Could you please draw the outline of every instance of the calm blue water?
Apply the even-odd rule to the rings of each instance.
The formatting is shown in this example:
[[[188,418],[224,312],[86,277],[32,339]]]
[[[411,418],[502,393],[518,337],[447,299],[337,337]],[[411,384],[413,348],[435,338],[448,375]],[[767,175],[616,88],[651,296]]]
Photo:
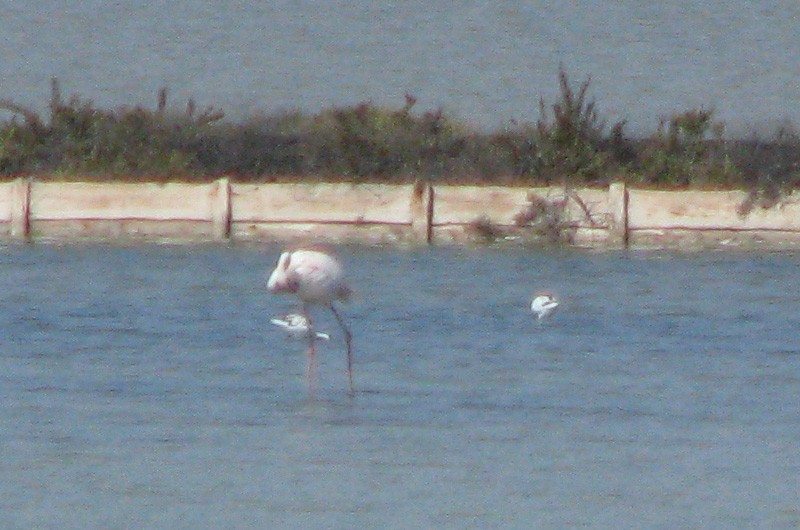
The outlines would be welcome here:
[[[120,246],[78,245],[0,246],[0,528],[558,528],[796,528],[800,523],[800,404],[800,254],[597,252],[569,251],[340,248],[358,297],[342,311],[354,329],[357,396],[348,398],[343,346],[332,316],[317,312],[319,327],[336,335],[332,342],[320,345],[320,381],[316,400],[306,397],[303,344],[287,340],[267,319],[295,308],[291,299],[267,295],[263,277],[280,250],[272,246]],[[530,293],[546,286],[562,299],[561,312],[539,324],[526,313]]]
[[[293,107],[315,112],[323,108],[366,101],[400,107],[407,92],[417,96],[419,109],[441,108],[473,125],[493,127],[508,124],[509,120],[532,121],[538,117],[540,95],[552,100],[558,93],[557,72],[561,62],[577,83],[590,75],[601,115],[611,121],[628,119],[632,131],[654,132],[660,117],[700,106],[715,107],[732,132],[745,132],[789,118],[800,124],[800,4],[795,0],[752,1],[748,0],[575,1],[547,0],[504,2],[466,0],[458,3],[424,0],[372,3],[349,0],[333,0],[323,4],[308,0],[262,2],[195,0],[176,2],[161,0],[131,4],[93,0],[77,2],[0,0],[0,72],[4,72],[0,96],[45,111],[51,76],[59,77],[65,94],[77,93],[104,107],[139,104],[155,107],[158,89],[169,86],[174,107],[182,108],[190,96],[201,106],[216,105],[232,117]]]

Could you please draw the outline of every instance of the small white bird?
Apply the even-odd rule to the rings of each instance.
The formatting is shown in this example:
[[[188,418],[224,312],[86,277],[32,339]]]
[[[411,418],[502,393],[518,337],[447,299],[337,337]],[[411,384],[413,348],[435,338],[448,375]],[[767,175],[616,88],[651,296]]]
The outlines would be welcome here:
[[[553,314],[560,305],[553,295],[546,293],[538,295],[532,300],[530,308],[533,314],[540,320]]]
[[[293,313],[280,318],[274,318],[269,321],[273,324],[284,330],[290,337],[298,339],[304,338],[308,338],[311,331],[308,321],[304,315]],[[329,334],[321,332],[314,332],[317,339],[328,341],[330,338]]]
[[[347,358],[347,370],[351,395],[354,394],[354,388],[352,370],[352,334],[334,306],[334,301],[347,301],[351,291],[344,278],[343,268],[337,259],[328,253],[318,249],[303,248],[283,252],[280,256],[275,268],[270,274],[267,285],[268,291],[274,294],[292,294],[298,297],[303,304],[302,313],[308,327],[313,330],[313,324],[309,314],[310,305],[318,305],[326,307],[331,310],[344,334]],[[309,332],[307,336],[309,341],[307,374],[309,393],[313,395],[316,378],[316,360],[315,335]]]

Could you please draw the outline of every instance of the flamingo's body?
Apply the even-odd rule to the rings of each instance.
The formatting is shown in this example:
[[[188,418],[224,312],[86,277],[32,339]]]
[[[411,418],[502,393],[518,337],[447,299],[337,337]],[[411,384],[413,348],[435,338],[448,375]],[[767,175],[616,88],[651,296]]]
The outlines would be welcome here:
[[[553,314],[559,306],[559,304],[553,295],[549,294],[541,294],[534,298],[531,303],[531,312],[540,320]]]
[[[292,338],[307,338],[312,331],[308,321],[302,314],[292,313],[280,318],[273,318],[269,322],[282,329]],[[319,332],[313,332],[317,339],[328,341],[330,337],[327,333]]]
[[[298,249],[283,252],[279,258],[276,266],[270,275],[267,285],[269,292],[277,294],[292,294],[298,297],[303,304],[302,315],[305,319],[309,330],[313,329],[309,311],[310,305],[321,305],[330,309],[343,331],[346,344],[348,373],[351,395],[354,391],[352,372],[352,362],[351,333],[333,305],[337,301],[346,301],[352,293],[345,280],[342,267],[338,260],[326,252],[310,249]],[[306,332],[309,339],[308,368],[309,391],[313,392],[316,370],[316,357],[315,342],[317,335],[312,332]]]

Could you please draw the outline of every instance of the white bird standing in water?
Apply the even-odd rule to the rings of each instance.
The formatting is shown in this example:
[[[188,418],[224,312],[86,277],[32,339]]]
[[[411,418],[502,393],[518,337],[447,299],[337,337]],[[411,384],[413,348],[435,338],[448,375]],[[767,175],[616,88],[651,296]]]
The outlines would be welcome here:
[[[352,351],[351,342],[352,334],[333,305],[335,301],[346,301],[352,292],[345,281],[342,267],[338,260],[329,254],[320,250],[308,249],[297,249],[283,252],[269,278],[267,285],[269,292],[276,294],[295,294],[303,303],[302,315],[305,319],[309,329],[313,329],[309,311],[310,305],[321,305],[330,309],[343,331],[346,345],[347,359],[347,369],[351,395],[354,394],[354,388],[352,370]],[[316,333],[307,333],[309,341],[307,376],[310,394],[313,394],[316,381],[316,350],[315,345]]]
[[[545,318],[553,314],[559,306],[559,304],[553,295],[545,293],[537,296],[531,301],[531,311],[536,315],[538,320]]]
[[[280,318],[274,318],[270,320],[272,324],[281,328],[292,338],[307,338],[311,331],[308,321],[302,314],[292,313]],[[327,333],[319,332],[314,332],[317,339],[328,341],[330,337]]]

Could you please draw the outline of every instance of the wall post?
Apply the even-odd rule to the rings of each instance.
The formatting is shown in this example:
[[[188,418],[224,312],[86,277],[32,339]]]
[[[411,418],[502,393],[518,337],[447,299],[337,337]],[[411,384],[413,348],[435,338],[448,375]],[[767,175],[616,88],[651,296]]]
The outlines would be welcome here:
[[[212,234],[215,239],[229,239],[231,232],[231,186],[228,178],[222,178],[217,180],[211,190],[211,206]]]
[[[610,216],[609,233],[609,242],[613,244],[617,244],[624,248],[628,247],[628,191],[624,182],[615,182],[609,185],[609,192],[608,200]]]
[[[410,205],[412,231],[416,240],[427,244],[431,244],[432,238],[433,208],[434,194],[432,186],[428,183],[421,181],[417,181],[414,185]]]
[[[30,237],[30,208],[31,180],[24,178],[20,178],[13,182],[11,193],[11,236],[13,239],[26,240]]]

